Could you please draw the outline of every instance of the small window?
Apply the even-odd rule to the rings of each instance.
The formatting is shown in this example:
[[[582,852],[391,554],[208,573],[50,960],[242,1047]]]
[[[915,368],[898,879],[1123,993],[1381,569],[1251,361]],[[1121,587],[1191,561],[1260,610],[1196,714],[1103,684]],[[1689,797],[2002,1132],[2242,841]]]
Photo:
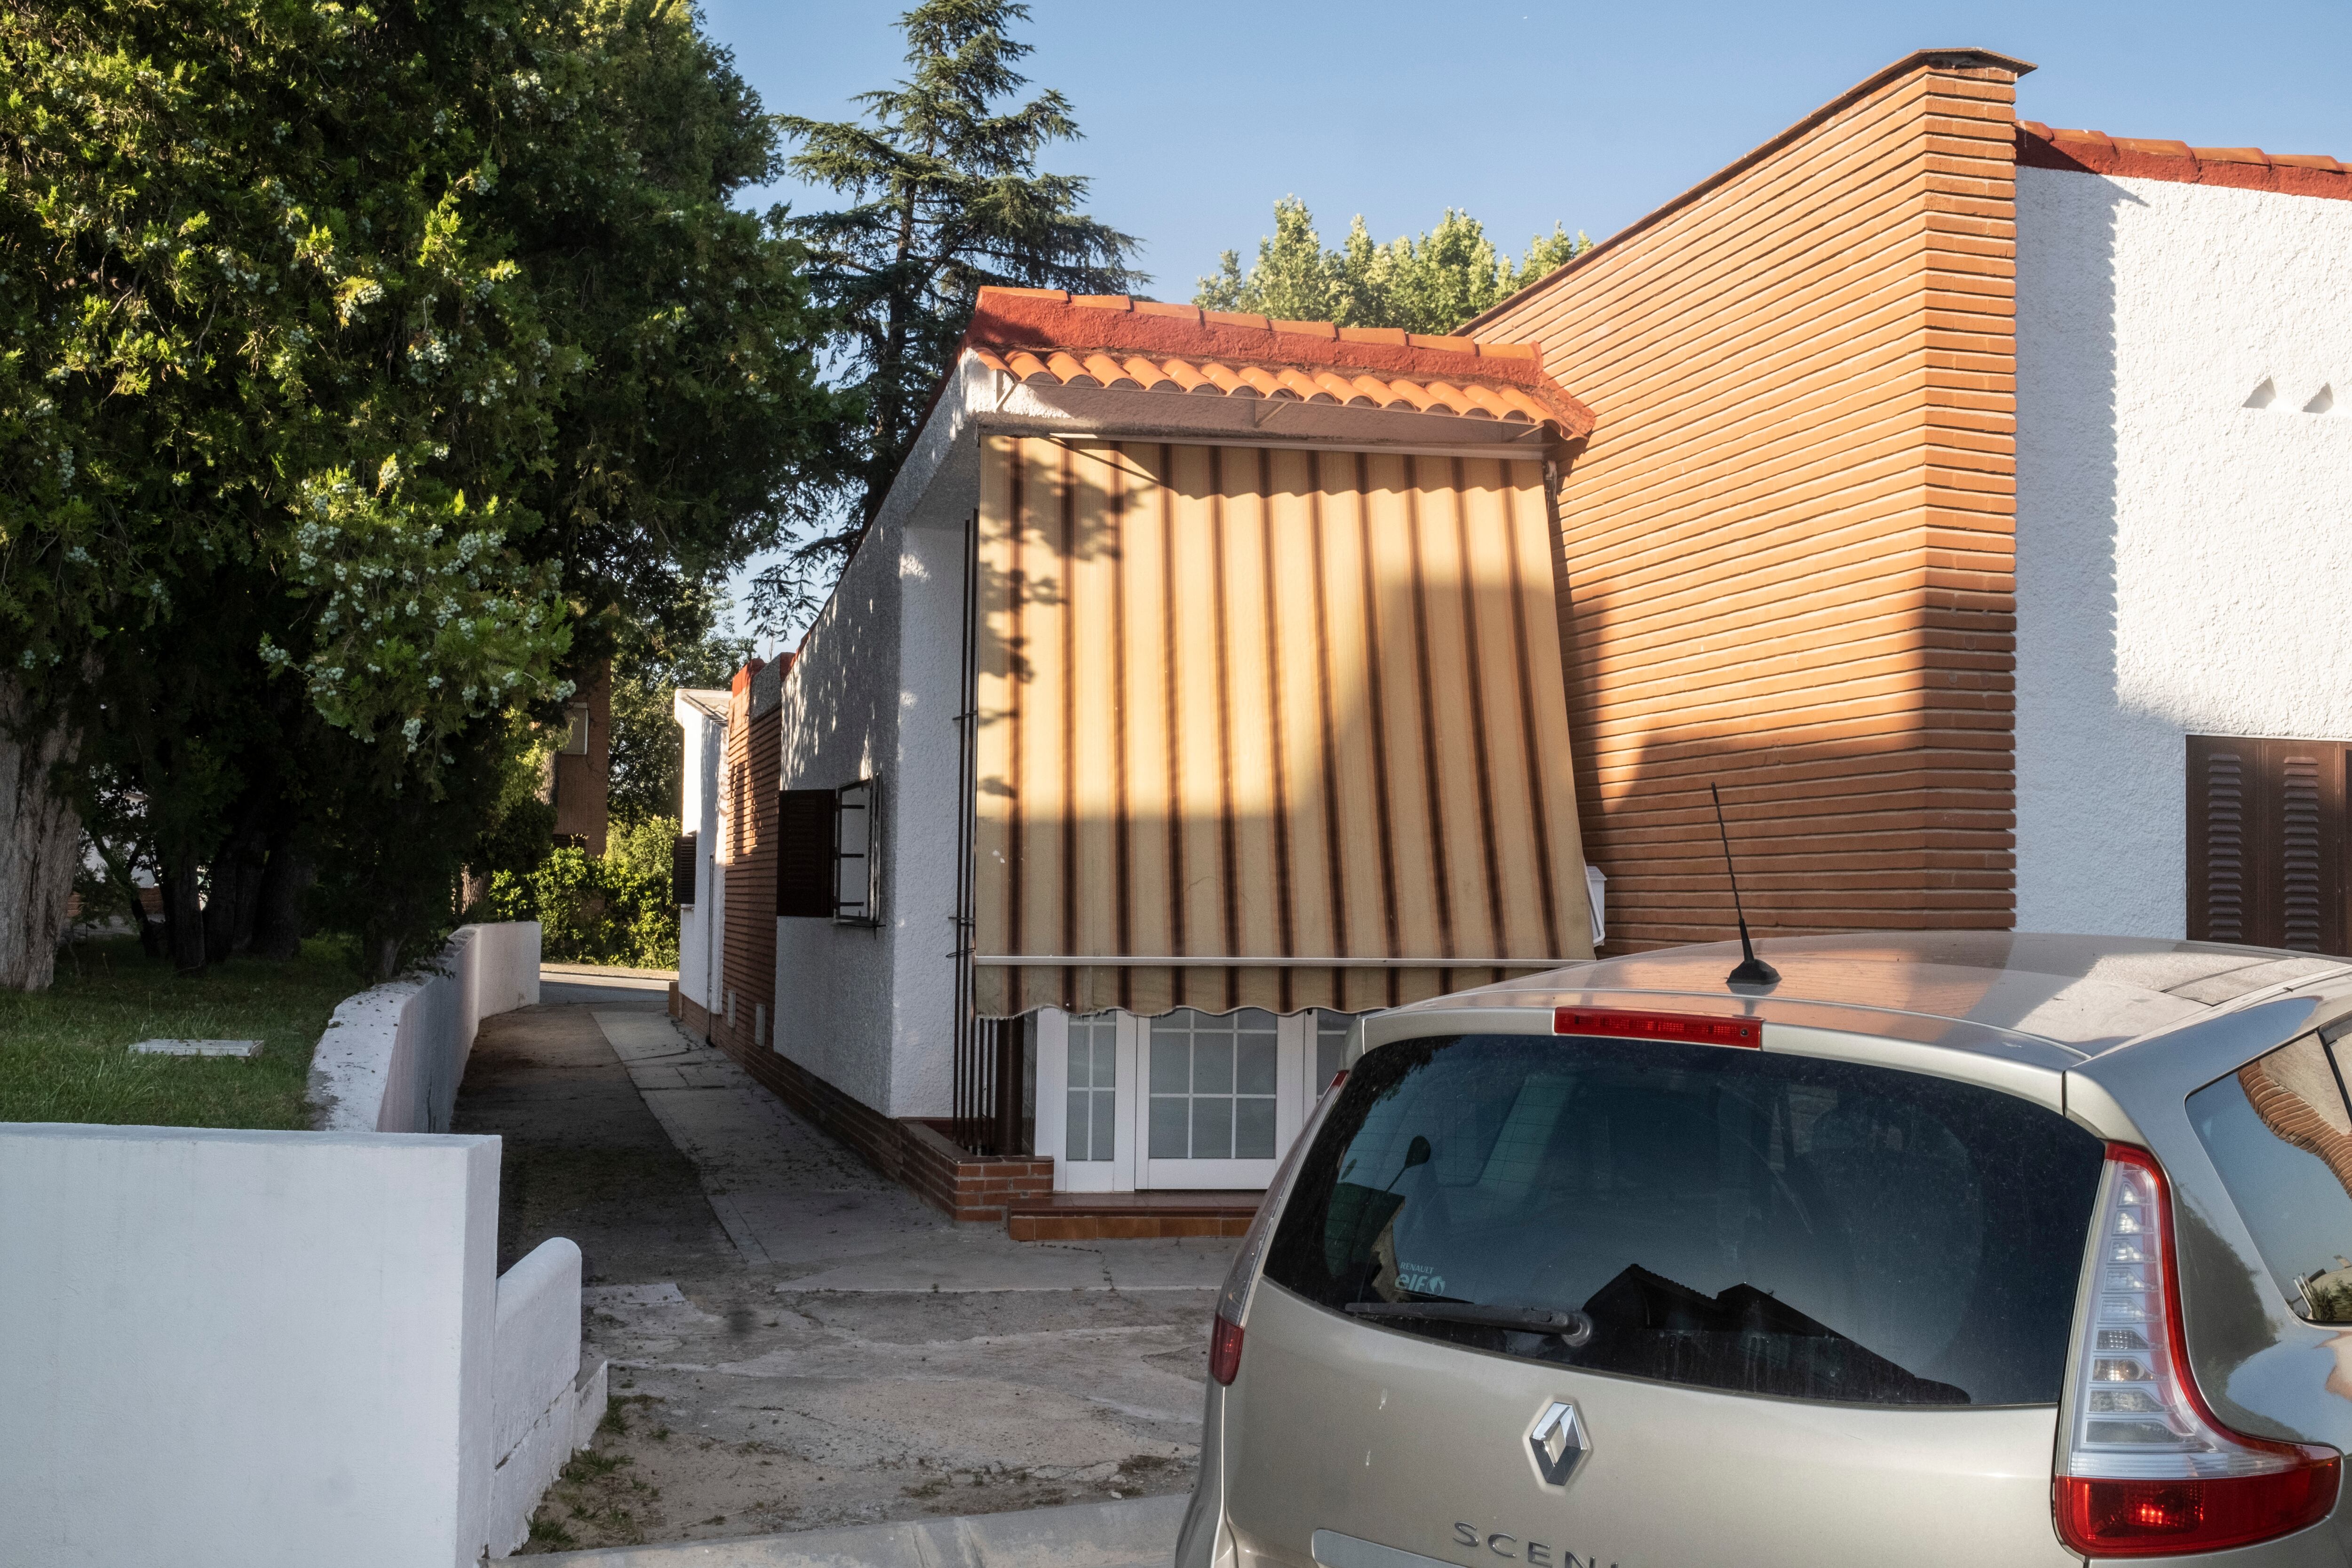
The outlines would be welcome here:
[[[2274,1050],[2189,1097],[2189,1115],[2290,1309],[2314,1322],[2352,1323],[2352,1120],[2341,1079],[2343,1044],[2315,1034]],[[2326,1034],[2352,1033],[2352,1026],[2339,1026]]]
[[[674,903],[681,909],[693,906],[697,900],[698,834],[685,834],[674,839],[672,872]]]
[[[871,925],[879,924],[879,782],[868,777],[835,790],[832,918],[841,923]]]
[[[871,777],[831,789],[781,790],[777,841],[778,916],[829,919],[843,924],[875,925],[880,924],[880,784]]]
[[[591,711],[586,703],[573,703],[567,709],[568,729],[560,751],[568,755],[586,755],[589,751]]]
[[[834,819],[836,797],[833,789],[800,789],[780,791],[776,856],[777,915],[783,918],[830,918],[834,912]]]

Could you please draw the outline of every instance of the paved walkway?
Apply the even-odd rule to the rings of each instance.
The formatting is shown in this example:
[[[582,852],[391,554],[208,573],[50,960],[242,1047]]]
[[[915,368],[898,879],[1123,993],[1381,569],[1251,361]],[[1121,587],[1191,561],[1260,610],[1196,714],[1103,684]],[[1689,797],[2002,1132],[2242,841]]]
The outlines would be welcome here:
[[[457,1129],[506,1135],[501,1262],[551,1235],[571,1235],[588,1256],[588,1348],[612,1360],[614,1410],[593,1453],[576,1461],[541,1510],[533,1550],[746,1537],[1189,1492],[1196,1458],[1207,1318],[1235,1243],[1201,1240],[1019,1244],[994,1227],[955,1226],[790,1112],[721,1053],[682,1034],[650,996],[604,991],[590,1005],[541,1006],[485,1020],[458,1102]],[[755,1555],[697,1561],[786,1562]]]

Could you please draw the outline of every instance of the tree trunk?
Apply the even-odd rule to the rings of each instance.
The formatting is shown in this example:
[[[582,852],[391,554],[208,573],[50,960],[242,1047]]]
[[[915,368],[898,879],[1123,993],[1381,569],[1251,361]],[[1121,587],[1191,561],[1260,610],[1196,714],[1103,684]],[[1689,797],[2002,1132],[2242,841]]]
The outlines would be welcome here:
[[[77,740],[69,731],[33,729],[30,734],[22,693],[14,681],[0,678],[0,988],[37,992],[51,985],[80,845],[79,816],[58,788],[53,770],[71,758]]]
[[[167,952],[176,970],[184,974],[200,972],[205,963],[205,940],[196,865],[167,866],[161,879]]]
[[[238,812],[235,827],[215,854],[211,869],[209,895],[204,913],[206,958],[217,964],[250,944],[257,922],[260,887],[265,873],[268,839],[264,825],[268,802],[249,799]]]
[[[281,829],[272,835],[268,859],[258,891],[252,952],[262,957],[287,961],[298,956],[302,931],[302,901],[304,893],[316,879],[316,868],[306,855],[294,846],[290,831]]]

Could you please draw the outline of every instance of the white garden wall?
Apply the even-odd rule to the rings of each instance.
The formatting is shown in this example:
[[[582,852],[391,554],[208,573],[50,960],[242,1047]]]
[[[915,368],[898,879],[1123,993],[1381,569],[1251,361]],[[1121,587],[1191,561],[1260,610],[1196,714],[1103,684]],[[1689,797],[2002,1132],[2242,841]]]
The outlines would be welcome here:
[[[454,933],[432,972],[371,988],[340,1005],[314,1052],[309,1091],[321,1130],[396,1132],[446,1132],[480,1018],[538,1002],[541,930],[536,921],[468,925]]]
[[[0,1559],[14,1568],[405,1568],[467,1564],[521,1544],[530,1507],[603,1411],[603,1367],[579,1375],[578,1249],[556,1241],[495,1278],[499,1149],[496,1138],[0,1124]]]
[[[2352,739],[2352,682],[2344,679],[2336,606],[2352,587],[2352,202],[2023,167],[2018,172],[2017,928],[2179,938],[2185,931],[2185,737],[2192,732]],[[2267,383],[2267,406],[2245,405]]]

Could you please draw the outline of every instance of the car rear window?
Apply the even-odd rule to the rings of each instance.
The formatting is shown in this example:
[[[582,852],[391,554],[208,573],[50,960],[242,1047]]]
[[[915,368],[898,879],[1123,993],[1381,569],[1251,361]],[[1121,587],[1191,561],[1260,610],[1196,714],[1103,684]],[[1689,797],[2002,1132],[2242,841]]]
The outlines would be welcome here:
[[[2281,1292],[2294,1311],[2315,1322],[2352,1323],[2352,1114],[2345,1094],[2340,1058],[2352,1041],[2310,1036],[2278,1048],[2188,1097],[2189,1115]]]
[[[1279,1286],[1378,1327],[1599,1372],[1757,1394],[1894,1405],[2000,1405],[2057,1401],[2104,1146],[2055,1112],[1995,1090],[1888,1068],[1718,1047],[1577,1037],[1468,1035],[1393,1043],[1365,1054],[1305,1161],[1269,1251],[1266,1276]],[[1520,1327],[1447,1320],[1570,1313]]]

